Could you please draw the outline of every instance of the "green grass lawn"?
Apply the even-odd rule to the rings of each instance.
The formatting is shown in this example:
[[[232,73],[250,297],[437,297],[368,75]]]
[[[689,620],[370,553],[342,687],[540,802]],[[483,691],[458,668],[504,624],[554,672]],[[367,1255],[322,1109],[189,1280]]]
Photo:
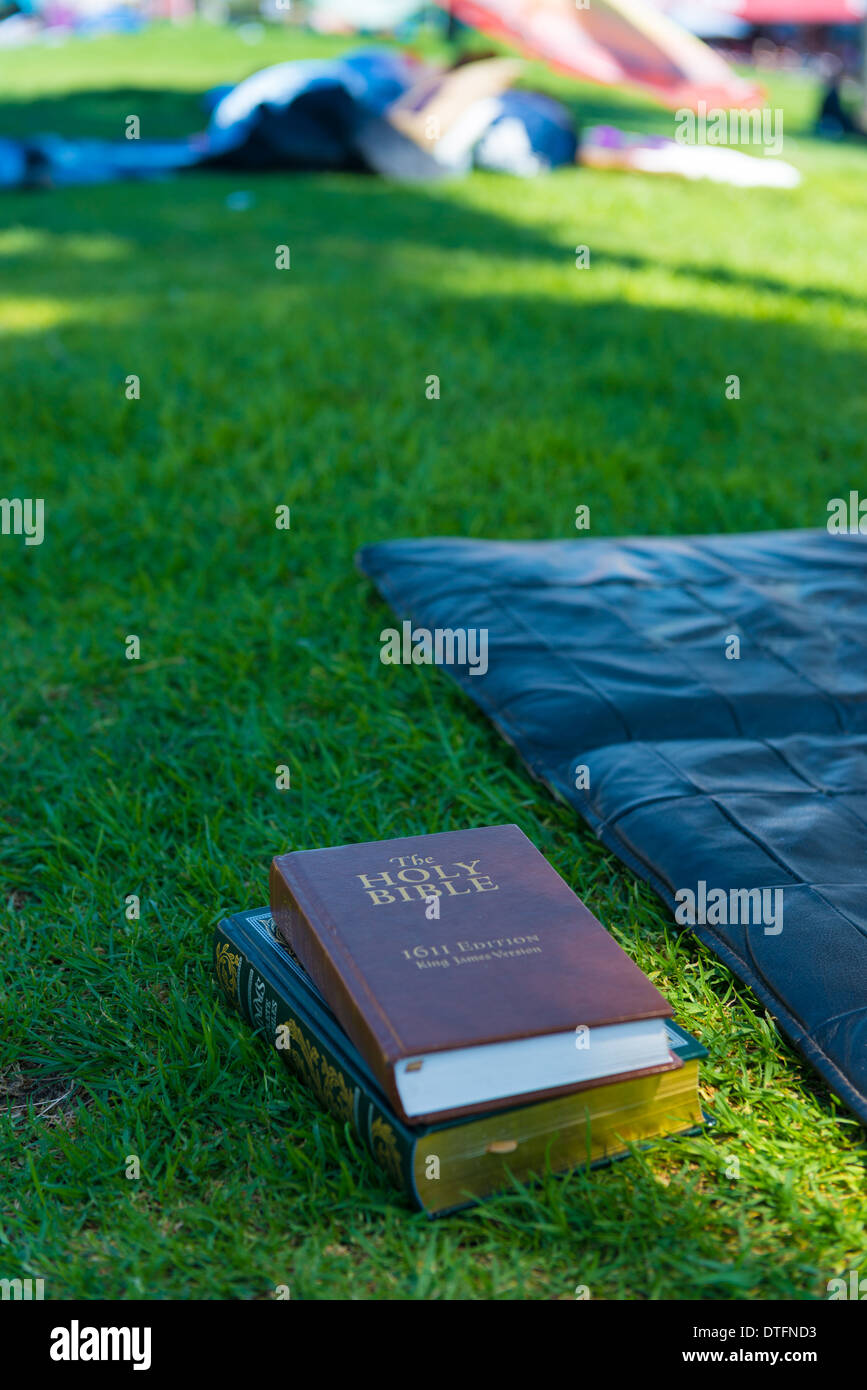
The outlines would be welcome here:
[[[46,1297],[269,1298],[282,1283],[299,1299],[572,1298],[577,1283],[601,1299],[824,1299],[828,1279],[865,1264],[864,1133],[729,972],[689,936],[677,936],[667,910],[531,779],[473,705],[439,671],[381,666],[378,637],[390,613],[352,566],[357,545],[386,538],[446,534],[522,539],[574,536],[575,505],[590,503],[594,535],[707,532],[824,525],[827,499],[864,484],[867,150],[819,146],[807,134],[813,92],[793,79],[772,88],[788,119],[785,154],[806,176],[798,191],[744,190],[570,169],[531,183],[482,174],[437,187],[397,187],[365,177],[199,176],[153,184],[5,195],[0,203],[2,494],[46,499],[46,540],[40,548],[0,537],[4,869],[0,1276],[45,1278]],[[327,1116],[217,997],[210,970],[211,927],[222,913],[265,901],[270,856],[287,850],[516,820],[674,1003],[679,1019],[710,1048],[702,1092],[716,1129],[651,1149],[610,1169],[551,1178],[435,1224],[408,1210],[351,1136]],[[146,35],[1,55],[0,134],[52,130],[122,136],[126,114],[140,115],[143,136],[180,134],[204,123],[197,94],[283,57],[338,51],[346,42],[271,34],[253,47],[228,30]],[[672,117],[628,96],[574,84],[531,72],[594,119],[671,132]],[[125,921],[125,895],[141,896],[141,920]],[[291,505],[291,532],[274,529],[279,503]],[[275,270],[276,245],[291,246],[291,271]],[[291,791],[275,790],[276,765],[291,766]],[[141,637],[141,661],[125,660],[126,635]],[[126,375],[141,376],[141,400],[125,400]],[[575,270],[577,243],[591,246],[591,269]],[[741,400],[725,400],[725,377],[740,375]],[[231,211],[228,193],[251,193],[249,211]],[[441,376],[441,400],[425,399],[428,374]],[[124,1176],[130,1154],[141,1158],[140,1180]]]

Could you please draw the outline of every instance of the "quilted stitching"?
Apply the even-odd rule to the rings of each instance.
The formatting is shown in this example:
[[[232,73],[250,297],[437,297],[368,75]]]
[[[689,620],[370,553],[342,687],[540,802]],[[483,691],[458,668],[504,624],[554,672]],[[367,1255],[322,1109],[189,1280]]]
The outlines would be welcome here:
[[[809,531],[710,537],[514,543],[443,539],[391,542],[365,548],[357,559],[401,617],[428,628],[487,628],[489,671],[471,679],[465,667],[448,668],[546,784],[574,806],[606,842],[673,907],[678,887],[783,888],[784,926],[776,936],[755,923],[699,924],[694,929],[752,988],[831,1086],[867,1125],[867,539]],[[574,768],[580,762],[590,768],[589,789],[575,790]],[[725,659],[728,636],[740,637],[740,659]]]

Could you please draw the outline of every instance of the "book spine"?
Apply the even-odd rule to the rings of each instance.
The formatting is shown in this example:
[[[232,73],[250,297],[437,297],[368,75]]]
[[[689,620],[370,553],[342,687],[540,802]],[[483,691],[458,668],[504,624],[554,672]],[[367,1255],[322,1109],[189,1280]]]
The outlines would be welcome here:
[[[342,1027],[366,1062],[376,1080],[399,1115],[403,1114],[385,1038],[377,1035],[375,1000],[371,1003],[370,1016],[360,1005],[347,983],[349,976],[355,974],[354,964],[346,960],[339,941],[332,942],[333,951],[340,954],[343,969],[324,946],[310,920],[313,909],[305,907],[300,885],[296,890],[287,880],[288,868],[281,869],[274,860],[270,873],[270,902],[272,917],[279,932],[292,949],[337,1016]],[[360,981],[358,986],[360,993],[366,993],[364,982]],[[384,1021],[380,1020],[383,1034],[388,1031]]]
[[[311,1090],[321,1105],[343,1124],[350,1123],[379,1168],[415,1205],[424,1208],[415,1184],[413,1169],[415,1143],[389,1113],[312,1028],[288,997],[284,996],[262,975],[240,944],[220,926],[214,935],[214,967],[218,982],[236,1009],[279,1053],[287,1068]]]

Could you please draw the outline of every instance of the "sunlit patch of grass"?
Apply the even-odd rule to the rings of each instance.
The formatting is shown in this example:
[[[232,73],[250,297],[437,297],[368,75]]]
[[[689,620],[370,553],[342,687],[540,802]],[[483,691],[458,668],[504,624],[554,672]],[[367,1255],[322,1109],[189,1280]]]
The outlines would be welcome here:
[[[15,334],[36,334],[61,325],[90,320],[93,308],[92,302],[78,303],[51,298],[30,296],[18,298],[8,296],[0,299],[0,332]]]
[[[44,263],[49,260],[65,261],[70,259],[91,262],[120,261],[130,255],[130,245],[115,236],[97,234],[85,235],[57,236],[33,227],[19,226],[0,231],[0,259],[38,258]]]

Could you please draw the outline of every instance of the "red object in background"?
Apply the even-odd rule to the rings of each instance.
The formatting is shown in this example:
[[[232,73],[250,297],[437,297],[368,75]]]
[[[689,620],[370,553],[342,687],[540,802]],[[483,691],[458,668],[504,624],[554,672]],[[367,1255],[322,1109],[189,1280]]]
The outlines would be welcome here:
[[[859,24],[863,21],[867,7],[862,0],[726,0],[723,5],[720,0],[714,0],[714,7],[750,23],[763,24]]]
[[[695,107],[702,100],[710,107],[739,107],[761,98],[763,89],[736,74],[723,59],[699,39],[642,0],[589,0],[588,8],[579,8],[575,0],[446,0],[440,0],[459,20],[488,34],[519,44],[527,53],[578,77],[608,85],[624,84],[640,88],[673,109]]]

